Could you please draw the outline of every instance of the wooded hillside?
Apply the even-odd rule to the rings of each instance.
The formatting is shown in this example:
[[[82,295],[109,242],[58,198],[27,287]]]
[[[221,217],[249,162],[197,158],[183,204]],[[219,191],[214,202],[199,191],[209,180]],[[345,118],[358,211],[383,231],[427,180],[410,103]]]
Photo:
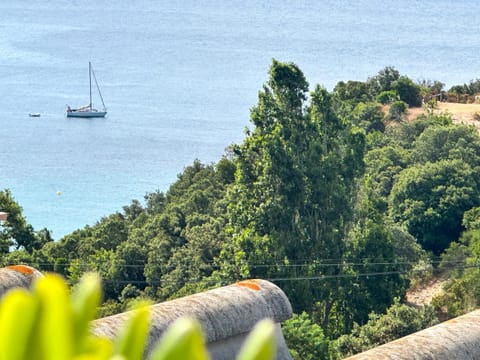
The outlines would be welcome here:
[[[440,270],[452,279],[442,297],[434,300],[437,309],[453,316],[477,307],[480,284],[478,275],[480,191],[480,138],[475,127],[454,123],[452,114],[440,111],[433,97],[444,87],[439,81],[418,84],[389,66],[364,82],[355,81],[339,82],[332,93],[318,85],[311,87],[297,65],[274,60],[265,83],[251,112],[251,125],[242,144],[231,144],[225,156],[213,165],[196,161],[185,168],[176,181],[165,193],[158,191],[146,194],[143,201],[134,200],[120,211],[53,242],[47,229],[36,231],[28,224],[10,191],[0,191],[0,209],[9,212],[8,221],[1,226],[0,240],[3,264],[21,263],[62,274],[74,285],[86,271],[96,271],[103,277],[105,293],[102,315],[118,312],[141,297],[158,302],[252,277],[267,279],[279,285],[287,294],[297,314],[283,326],[293,357],[300,359],[329,359],[344,356],[423,328],[438,321],[433,307],[414,309],[404,303],[407,289]],[[407,117],[409,106],[419,106],[423,99],[424,107],[415,119]]]

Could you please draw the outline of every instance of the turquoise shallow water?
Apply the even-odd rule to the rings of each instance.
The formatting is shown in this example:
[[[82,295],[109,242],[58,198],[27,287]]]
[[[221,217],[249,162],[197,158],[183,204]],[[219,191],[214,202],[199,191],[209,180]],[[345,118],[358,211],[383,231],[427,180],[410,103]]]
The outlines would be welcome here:
[[[56,239],[78,228],[96,221],[154,190],[166,190],[183,168],[197,158],[206,163],[217,161],[230,143],[242,141],[244,128],[248,125],[249,112],[264,81],[272,58],[298,63],[312,85],[319,83],[330,89],[340,80],[364,80],[389,64],[415,80],[424,79],[440,80],[449,86],[478,78],[480,39],[476,34],[480,16],[480,3],[472,1],[371,1],[277,2],[248,0],[240,3],[231,1],[175,2],[141,0],[133,2],[101,0],[33,0],[28,2],[7,1],[0,4],[0,188],[10,188],[23,209],[28,221],[37,229],[48,227]],[[92,61],[109,111],[107,119],[68,119],[64,117],[65,104],[77,106],[88,102],[88,61]],[[28,112],[41,112],[41,118],[28,118]]]

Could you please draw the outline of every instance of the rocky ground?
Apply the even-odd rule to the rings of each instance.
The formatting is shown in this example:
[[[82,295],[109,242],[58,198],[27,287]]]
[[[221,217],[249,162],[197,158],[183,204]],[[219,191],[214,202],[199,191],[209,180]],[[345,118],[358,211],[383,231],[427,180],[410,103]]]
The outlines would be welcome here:
[[[415,287],[408,290],[406,297],[406,301],[410,304],[416,306],[428,305],[431,304],[433,297],[441,294],[443,290],[443,286],[447,280],[442,277],[433,277],[433,278]]]

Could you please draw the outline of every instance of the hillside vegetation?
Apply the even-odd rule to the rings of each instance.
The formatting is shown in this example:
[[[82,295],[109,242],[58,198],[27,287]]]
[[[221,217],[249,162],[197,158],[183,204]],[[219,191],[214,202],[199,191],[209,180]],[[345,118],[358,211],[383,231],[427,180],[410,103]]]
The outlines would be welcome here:
[[[282,326],[289,346],[295,359],[336,359],[429,326],[438,321],[437,310],[453,317],[478,306],[480,289],[477,263],[480,253],[480,139],[477,129],[469,124],[475,121],[476,109],[465,125],[456,105],[434,101],[439,93],[446,93],[439,81],[416,83],[393,68],[387,67],[365,81],[339,82],[331,93],[319,85],[311,87],[296,64],[274,61],[251,114],[251,124],[242,143],[230,145],[224,157],[214,164],[202,164],[199,160],[188,166],[165,193],[157,191],[146,194],[143,201],[134,200],[122,210],[53,242],[47,229],[36,231],[28,224],[10,190],[0,191],[0,208],[10,214],[0,233],[1,260],[3,264],[26,263],[41,270],[59,272],[72,284],[76,284],[85,272],[94,271],[101,275],[105,292],[101,315],[122,311],[132,303],[144,298],[158,302],[253,277],[268,279],[281,287],[290,299],[296,315]],[[406,303],[406,290],[427,280],[439,270],[449,280],[441,296],[433,299],[434,306],[412,307]],[[453,88],[455,94],[476,89],[472,86]]]

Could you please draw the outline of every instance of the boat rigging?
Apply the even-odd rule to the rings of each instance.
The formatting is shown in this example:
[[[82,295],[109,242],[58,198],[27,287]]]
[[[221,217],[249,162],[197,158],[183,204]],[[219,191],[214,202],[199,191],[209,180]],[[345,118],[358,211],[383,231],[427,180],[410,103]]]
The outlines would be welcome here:
[[[66,117],[90,118],[95,117],[103,117],[107,114],[107,110],[96,78],[95,73],[92,67],[91,62],[89,62],[89,104],[87,105],[76,108],[72,108],[67,105],[66,113]],[[93,106],[92,97],[92,75],[100,98],[103,106],[103,110],[98,110]]]

